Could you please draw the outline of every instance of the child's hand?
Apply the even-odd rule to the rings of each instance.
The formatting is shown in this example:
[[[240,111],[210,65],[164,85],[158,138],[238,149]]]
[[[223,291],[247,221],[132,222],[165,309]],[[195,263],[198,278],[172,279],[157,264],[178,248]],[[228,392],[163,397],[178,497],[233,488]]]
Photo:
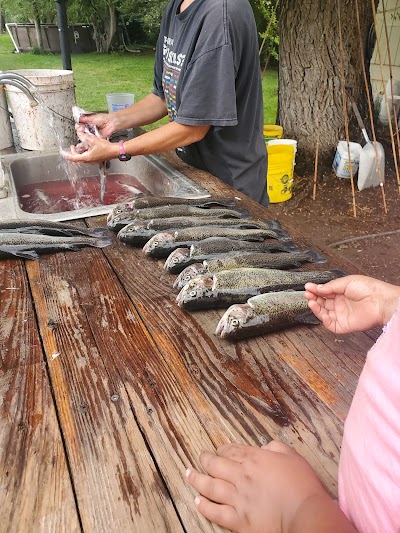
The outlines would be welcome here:
[[[400,296],[400,288],[396,286],[365,276],[353,275],[336,279],[323,285],[317,285],[309,282],[305,286],[305,296],[309,301],[309,306],[312,311],[323,323],[328,330],[338,334],[362,331],[385,325],[389,320],[397,307]]]
[[[261,533],[307,531],[309,533],[313,531],[353,531],[342,513],[326,492],[309,464],[299,454],[283,443],[273,441],[266,446],[259,448],[244,445],[232,444],[221,446],[216,453],[202,452],[200,462],[207,474],[203,474],[192,468],[188,469],[186,475],[187,481],[201,494],[195,500],[198,509],[205,517],[221,526],[238,533]],[[314,518],[322,513],[322,522],[314,525]],[[334,525],[332,529],[324,528],[331,523]],[[331,513],[336,521],[331,522]]]

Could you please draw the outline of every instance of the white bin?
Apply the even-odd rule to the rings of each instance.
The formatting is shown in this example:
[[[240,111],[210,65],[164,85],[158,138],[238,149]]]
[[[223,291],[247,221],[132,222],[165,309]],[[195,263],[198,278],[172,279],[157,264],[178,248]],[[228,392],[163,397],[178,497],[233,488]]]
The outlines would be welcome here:
[[[350,175],[355,176],[359,168],[360,156],[362,150],[362,146],[360,144],[352,142],[349,143],[349,147],[346,141],[339,141],[338,143],[336,152],[332,166],[338,178],[350,178]],[[350,147],[350,161],[349,158],[349,149]],[[351,173],[350,170],[350,165],[351,167]]]
[[[76,136],[72,114],[72,108],[75,104],[75,89],[73,72],[68,70],[27,69],[12,71],[27,78],[38,88],[33,94],[40,102],[38,106],[31,107],[29,100],[25,94],[17,88],[11,85],[5,85],[10,107],[12,112],[21,147],[28,150],[42,150],[62,148],[66,148],[75,143]]]

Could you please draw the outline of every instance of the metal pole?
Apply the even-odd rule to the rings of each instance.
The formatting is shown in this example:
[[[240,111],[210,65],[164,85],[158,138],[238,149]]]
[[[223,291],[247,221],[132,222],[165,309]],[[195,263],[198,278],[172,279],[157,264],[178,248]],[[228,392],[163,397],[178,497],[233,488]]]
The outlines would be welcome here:
[[[60,45],[63,68],[65,70],[72,70],[71,59],[71,55],[68,36],[68,26],[66,6],[66,0],[56,0],[57,10],[57,22],[59,34]]]

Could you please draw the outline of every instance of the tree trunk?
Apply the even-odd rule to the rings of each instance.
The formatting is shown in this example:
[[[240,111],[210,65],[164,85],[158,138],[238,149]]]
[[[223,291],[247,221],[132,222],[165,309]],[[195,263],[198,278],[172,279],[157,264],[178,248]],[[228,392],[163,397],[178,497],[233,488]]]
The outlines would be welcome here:
[[[369,64],[365,55],[368,33],[373,22],[373,14],[371,0],[285,0],[281,3],[280,26],[279,102],[279,122],[283,126],[285,137],[298,139],[298,153],[296,170],[300,173],[310,171],[314,164],[317,140],[319,135],[319,159],[322,164],[331,164],[337,142],[345,138],[345,122],[343,89],[343,76],[347,95],[351,95],[358,106],[362,116],[368,125],[368,103],[362,65],[365,62],[369,86]],[[355,120],[349,101],[346,97],[347,114],[349,118],[350,140],[360,142],[361,132]],[[360,25],[357,19],[356,3],[358,3]],[[342,39],[342,54],[340,43],[340,34]],[[341,23],[341,32],[339,28],[339,14]]]
[[[41,25],[39,11],[38,7],[36,2],[35,1],[32,3],[33,11],[33,17],[34,21],[36,38],[37,42],[37,46],[40,51],[43,51],[43,42],[41,30]]]
[[[4,13],[3,13],[0,8],[0,34],[1,34],[5,33],[5,20]],[[1,4],[0,6],[1,8]]]
[[[117,27],[116,11],[114,5],[110,5],[108,8],[108,17],[105,17],[105,21],[97,18],[93,22],[93,36],[96,43],[96,48],[98,52],[106,53],[109,52]]]

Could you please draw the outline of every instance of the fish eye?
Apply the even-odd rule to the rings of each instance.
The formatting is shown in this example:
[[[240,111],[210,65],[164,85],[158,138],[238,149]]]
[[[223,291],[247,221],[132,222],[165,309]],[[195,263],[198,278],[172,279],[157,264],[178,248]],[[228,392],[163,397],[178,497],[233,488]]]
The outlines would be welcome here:
[[[172,263],[177,263],[178,261],[178,257],[177,259],[176,257],[172,259]]]
[[[239,324],[239,320],[237,319],[232,319],[231,321],[231,325],[233,326],[237,326]]]
[[[191,277],[187,275],[187,277],[186,275],[183,279],[183,281],[187,281],[187,282],[191,280]]]
[[[158,246],[159,242],[158,241],[154,241],[153,244],[154,248],[156,246]]]
[[[195,292],[197,291],[193,290],[189,292],[189,296],[194,297],[195,297],[197,293]]]

